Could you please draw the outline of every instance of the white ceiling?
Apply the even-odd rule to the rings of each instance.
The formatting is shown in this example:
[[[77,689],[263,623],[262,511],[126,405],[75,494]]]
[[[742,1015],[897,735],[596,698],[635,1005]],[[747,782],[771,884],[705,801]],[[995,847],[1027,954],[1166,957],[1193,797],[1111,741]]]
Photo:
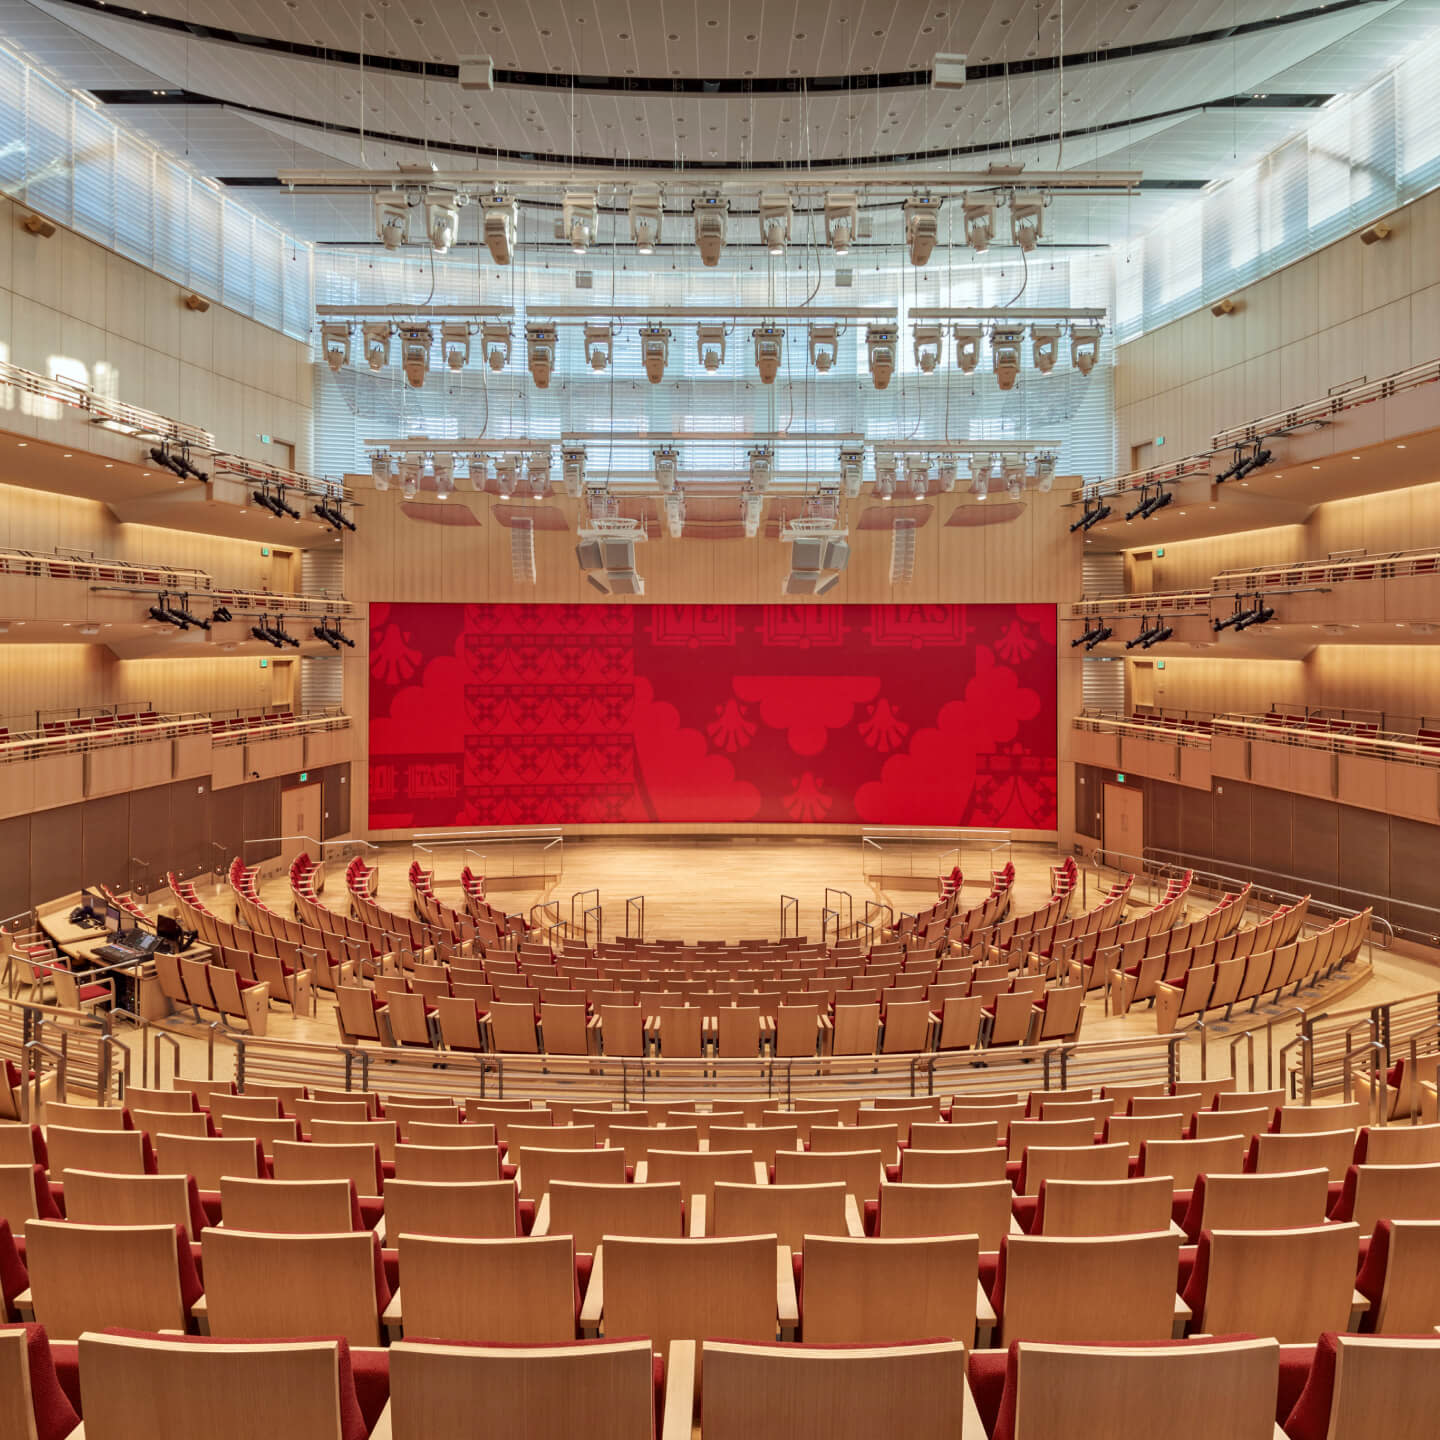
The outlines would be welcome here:
[[[119,100],[110,113],[207,173],[234,180],[272,181],[279,169],[387,165],[428,156],[445,168],[498,165],[473,150],[679,165],[827,162],[883,163],[884,156],[988,146],[952,163],[970,170],[1008,156],[1008,141],[1032,168],[1139,167],[1149,181],[1210,182],[1236,173],[1303,125],[1313,111],[1292,108],[1202,108],[1233,96],[1333,94],[1360,89],[1440,25],[1440,0],[1405,0],[1323,7],[1314,0],[1005,0],[985,7],[948,0],[708,0],[683,5],[671,0],[479,0],[355,0],[148,0],[148,14],[290,44],[321,45],[388,59],[446,63],[484,52],[501,68],[537,72],[525,83],[500,82],[492,93],[461,90],[455,81],[307,58],[161,26],[72,0],[0,0],[0,36],[67,83]],[[767,82],[927,70],[936,52],[965,52],[974,66],[1166,42],[1265,21],[1256,32],[1017,76],[976,79],[960,92],[903,86],[861,91],[707,95],[655,92],[653,81],[721,78]],[[1159,189],[1130,199],[1058,198],[1046,223],[1052,240],[1081,245],[1114,243],[1148,227],[1187,191]],[[246,187],[245,201],[308,239],[371,241],[369,202],[364,196],[291,195],[272,186]],[[1022,143],[1061,127],[1062,95],[1065,145]],[[602,91],[562,83],[573,73],[608,82]],[[192,104],[150,98],[151,90],[183,91]],[[647,91],[623,91],[629,77],[653,82]]]

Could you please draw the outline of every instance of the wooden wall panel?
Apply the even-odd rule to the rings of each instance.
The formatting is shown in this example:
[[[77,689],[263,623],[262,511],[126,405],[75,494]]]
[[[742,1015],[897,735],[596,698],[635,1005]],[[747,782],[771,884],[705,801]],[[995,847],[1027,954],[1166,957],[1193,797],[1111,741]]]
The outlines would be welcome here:
[[[194,846],[181,846],[171,816],[171,785],[163,784],[133,791],[129,796],[129,830],[127,855],[131,863],[127,884],[131,886],[159,882],[173,854],[183,854]]]
[[[15,916],[31,907],[29,878],[30,870],[30,815],[18,815],[0,820],[0,922]]]
[[[281,780],[279,776],[251,782],[242,789],[244,837],[246,841],[277,840],[281,830]],[[251,843],[241,852],[249,864],[280,854],[280,845],[276,843],[265,846]]]
[[[53,898],[79,890],[84,885],[82,804],[70,805],[33,813],[30,826],[30,895]]]
[[[1411,904],[1397,903],[1391,910],[1392,923],[1418,934],[1431,944],[1440,945],[1440,825],[1419,823],[1401,818],[1392,818],[1390,824],[1390,892]]]
[[[1247,875],[1251,860],[1251,816],[1253,787],[1234,781],[1216,785],[1212,793],[1213,854],[1224,866],[1243,878]]]
[[[1365,896],[1386,894],[1390,889],[1389,817],[1377,812],[1341,805],[1339,816],[1339,883],[1342,895],[1350,892],[1349,904],[1355,909],[1370,902]]]
[[[1179,787],[1179,813],[1180,851],[1186,855],[1205,857],[1214,857],[1214,830],[1211,793]]]
[[[327,766],[322,773],[323,799],[322,839],[326,840],[347,834],[350,830],[351,814],[351,782],[352,766],[349,762]]]
[[[1295,875],[1310,878],[1316,898],[1332,900],[1337,899],[1340,876],[1340,806],[1331,802],[1298,795],[1293,797],[1292,870]]]
[[[230,858],[243,853],[246,830],[246,795],[249,785],[215,790],[211,793],[209,841],[212,847],[218,847],[218,853]],[[273,835],[276,831],[272,828],[260,833]],[[278,806],[278,782],[265,782],[277,785],[276,797]]]
[[[211,793],[209,785],[202,781],[184,780],[165,787],[168,795],[169,811],[171,864],[189,869],[196,866],[208,868],[212,858],[209,852]]]
[[[1086,765],[1075,765],[1074,805],[1075,809],[1074,826],[1076,832],[1096,840],[1100,839],[1103,796],[1102,771]]]
[[[129,885],[132,871],[131,860],[150,861],[151,841],[162,840],[163,836],[154,834],[141,842],[145,849],[131,850],[130,795],[126,793],[88,800],[82,808],[82,838],[81,873],[85,886],[104,884],[122,888]]]

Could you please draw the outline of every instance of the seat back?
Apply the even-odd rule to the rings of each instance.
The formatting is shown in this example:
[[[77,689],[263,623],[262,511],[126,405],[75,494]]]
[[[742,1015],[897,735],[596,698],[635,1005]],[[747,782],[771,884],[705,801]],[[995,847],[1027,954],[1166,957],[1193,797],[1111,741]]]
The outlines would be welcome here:
[[[549,1233],[571,1235],[578,1253],[593,1253],[606,1235],[679,1239],[683,1234],[684,1206],[689,1202],[678,1182],[643,1184],[596,1184],[557,1180],[549,1188]]]
[[[273,1157],[275,1143],[282,1141],[299,1141],[299,1121],[293,1118],[265,1118],[245,1116],[229,1116],[224,1123],[225,1138],[252,1140],[259,1142],[267,1158]]]
[[[351,1345],[376,1346],[381,1341],[376,1280],[377,1244],[373,1231],[320,1234],[266,1234],[225,1228],[206,1229],[201,1243],[210,1334],[220,1337],[276,1338],[343,1335]]]
[[[755,1160],[770,1166],[778,1150],[796,1150],[798,1143],[798,1127],[793,1125],[757,1127],[731,1126],[711,1126],[708,1136],[709,1149],[720,1151],[745,1150]],[[757,1233],[752,1231],[735,1233]]]
[[[1325,1220],[1330,1180],[1326,1171],[1318,1168],[1304,1171],[1255,1174],[1205,1174],[1203,1181],[1203,1201],[1199,1225],[1206,1229],[1242,1231],[1287,1230],[1319,1225]]]
[[[130,1112],[135,1129],[150,1135],[152,1139],[161,1134],[174,1134],[196,1136],[205,1136],[210,1133],[208,1116],[198,1112],[182,1112],[171,1110],[152,1112],[133,1108]]]
[[[1382,1291],[1373,1318],[1375,1332],[1395,1334],[1432,1333],[1440,1322],[1440,1295],[1434,1279],[1440,1271],[1440,1221],[1394,1220],[1389,1225],[1389,1246]],[[1372,1248],[1381,1242],[1378,1235],[1372,1241]]]
[[[857,1150],[840,1152],[777,1152],[775,1159],[774,1183],[778,1185],[805,1185],[838,1181],[844,1182],[848,1194],[855,1196],[857,1203],[878,1198],[883,1172],[883,1158],[880,1150]]]
[[[405,1234],[398,1239],[405,1330],[414,1336],[513,1344],[552,1344],[572,1340],[575,1332],[576,1292],[572,1239],[568,1235],[520,1238],[450,1238]]]
[[[275,1144],[273,1163],[275,1178],[285,1180],[324,1179],[343,1179],[353,1182],[358,1195],[374,1196],[379,1194],[380,1168],[376,1147],[369,1143],[345,1144],[329,1144],[283,1141]]]
[[[466,1440],[475,1434],[476,1416],[484,1415],[486,1433],[527,1436],[527,1440],[568,1440],[583,1433],[587,1440],[647,1440],[654,1429],[654,1390],[651,1347],[647,1340],[624,1340],[613,1343],[527,1348],[454,1347],[409,1341],[396,1342],[388,1351],[391,1405],[396,1440]]]
[[[1346,1128],[1353,1130],[1368,1123],[1370,1116],[1369,1101],[1355,1101],[1336,1105],[1281,1105],[1277,1117],[1277,1132],[1283,1134],[1329,1132]]]
[[[77,1223],[100,1226],[110,1225],[131,1226],[164,1225],[183,1227],[190,1239],[199,1239],[199,1235],[188,1235],[193,1226],[189,1198],[189,1178],[182,1174],[156,1175],[120,1175],[72,1170],[67,1172],[64,1191],[67,1219]]]
[[[625,1164],[632,1166],[647,1158],[650,1152],[657,1149],[700,1151],[701,1132],[697,1126],[671,1125],[611,1126],[609,1133],[609,1146],[623,1152]]]
[[[453,1182],[498,1180],[501,1176],[498,1146],[443,1146],[415,1143],[397,1146],[396,1163],[396,1178],[409,1180]]]
[[[910,1148],[903,1152],[901,1162],[901,1178],[904,1183],[935,1184],[968,1184],[1006,1178],[1006,1151],[992,1144],[972,1150],[945,1150],[927,1151]]]
[[[261,1159],[255,1141],[243,1138],[204,1138],[163,1134],[153,1140],[160,1172],[190,1174],[202,1191],[220,1191],[222,1176],[233,1175],[254,1178],[260,1174]]]
[[[350,1231],[353,1227],[350,1181],[343,1179],[296,1180],[245,1178],[226,1175],[219,1183],[225,1228],[264,1234],[323,1234]]]
[[[1264,1106],[1251,1109],[1220,1111],[1201,1110],[1196,1113],[1193,1120],[1193,1138],[1205,1139],[1228,1134],[1242,1134],[1248,1137],[1262,1133],[1269,1129],[1273,1113],[1269,1108]]]
[[[1179,1190],[1191,1189],[1200,1173],[1223,1172],[1237,1173],[1241,1170],[1247,1144],[1246,1136],[1235,1134],[1202,1140],[1164,1140],[1143,1142],[1140,1155],[1140,1173],[1147,1176],[1168,1175],[1173,1178],[1175,1188]]]
[[[1009,1124],[1007,1134],[1008,1159],[1021,1160],[1025,1148],[1030,1146],[1050,1148],[1067,1147],[1084,1147],[1093,1145],[1098,1126],[1090,1119],[1084,1117],[1072,1120],[1015,1120]]]
[[[342,1432],[338,1345],[332,1340],[274,1345],[203,1345],[159,1338],[88,1334],[79,1343],[81,1393],[87,1434],[102,1440],[189,1440],[196,1434],[196,1417],[203,1415],[206,1440],[248,1440],[260,1434],[271,1440],[337,1440]]]
[[[1171,1222],[1173,1190],[1169,1176],[1102,1181],[1065,1178],[1044,1180],[1039,1190],[1040,1200],[1033,1233],[1061,1237],[1129,1235],[1166,1232]]]
[[[779,1243],[790,1247],[796,1254],[803,1252],[806,1235],[843,1236],[850,1233],[847,1223],[847,1193],[841,1180],[808,1185],[716,1183],[706,1219],[706,1235],[735,1237],[774,1233]]]
[[[611,1148],[604,1149],[542,1148],[536,1145],[511,1149],[508,1158],[519,1167],[517,1179],[522,1196],[539,1201],[556,1179],[597,1184],[619,1184],[625,1181],[626,1158],[622,1150]]]
[[[26,1227],[26,1257],[36,1318],[52,1339],[75,1340],[82,1332],[112,1327],[150,1331],[185,1328],[187,1317],[181,1294],[177,1249],[179,1233],[174,1225],[119,1227],[35,1220]]]
[[[810,1151],[820,1153],[827,1153],[874,1149],[881,1151],[885,1164],[898,1164],[899,1144],[895,1126],[891,1124],[862,1124],[846,1126],[812,1126],[809,1139]]]
[[[1195,1327],[1209,1333],[1256,1333],[1274,1337],[1283,1344],[1308,1342],[1325,1330],[1345,1331],[1349,1324],[1358,1250],[1359,1228],[1352,1223],[1283,1230],[1251,1231],[1207,1230],[1202,1238],[1199,1266],[1205,1256],[1208,1236],[1208,1272],[1202,1311],[1195,1316]]]
[[[313,1143],[325,1145],[373,1144],[383,1161],[394,1163],[397,1138],[397,1126],[394,1120],[343,1120],[313,1119],[308,1128]]]
[[[890,1343],[939,1337],[966,1339],[975,1332],[979,1240],[972,1234],[941,1237],[888,1239],[812,1237],[805,1247],[804,1286],[804,1322],[806,1343]]]
[[[1363,1133],[1364,1145],[1363,1164],[1384,1166],[1401,1165],[1427,1165],[1440,1163],[1440,1124],[1410,1126],[1393,1124],[1382,1127],[1370,1128]]]
[[[680,1182],[684,1196],[701,1195],[707,1200],[707,1209],[717,1180],[743,1184],[755,1182],[754,1162],[747,1151],[717,1151],[699,1152],[652,1150],[646,1163],[645,1182],[650,1183]]]
[[[1008,1181],[996,1180],[955,1184],[896,1183],[884,1182],[881,1186],[876,1234],[885,1238],[915,1238],[966,1235],[976,1235],[980,1251],[997,1251],[1011,1228],[1013,1190]]]
[[[51,1127],[61,1127],[86,1130],[117,1131],[125,1129],[125,1110],[111,1106],[80,1106],[51,1101],[45,1105],[45,1119],[47,1130]]]
[[[908,1140],[910,1148],[921,1150],[964,1150],[994,1147],[996,1140],[995,1125],[988,1121],[965,1123],[923,1121],[910,1123]]]
[[[1127,1145],[1121,1141],[1113,1144],[1064,1147],[1028,1146],[1023,1153],[1021,1171],[1023,1182],[1019,1188],[1024,1195],[1037,1195],[1040,1185],[1050,1179],[1118,1181],[1128,1178],[1130,1158]]]
[[[143,1133],[136,1131],[74,1129],[53,1125],[47,1127],[46,1136],[49,1158],[49,1171],[52,1178],[63,1180],[66,1170],[79,1169],[93,1172],[138,1175],[145,1173]]]
[[[513,1238],[518,1232],[517,1188],[513,1179],[478,1182],[438,1182],[392,1179],[384,1183],[385,1216],[387,1244],[394,1245],[401,1234],[464,1238]]]
[[[1354,1167],[1355,1179],[1354,1209],[1351,1218],[1359,1225],[1362,1236],[1371,1234],[1379,1220],[1440,1220],[1440,1164],[1366,1164]]]
[[[1335,1356],[1326,1435],[1332,1440],[1365,1440],[1380,1434],[1391,1440],[1427,1440],[1433,1433],[1440,1405],[1440,1340],[1344,1334],[1334,1336]]]
[[[1324,1168],[1332,1181],[1342,1181],[1354,1154],[1354,1132],[1347,1129],[1333,1131],[1266,1134],[1256,1137],[1256,1172],[1261,1174]]]
[[[1149,1116],[1136,1116],[1114,1115],[1105,1121],[1104,1135],[1109,1143],[1125,1143],[1132,1158],[1138,1157],[1141,1146],[1146,1140],[1180,1139],[1184,1126],[1184,1116],[1178,1112]]]
[[[405,1142],[428,1147],[447,1147],[466,1148],[495,1146],[497,1142],[496,1128],[493,1124],[467,1121],[459,1125],[421,1121],[410,1121],[408,1126],[409,1134]]]
[[[529,1147],[551,1150],[565,1149],[579,1151],[593,1150],[596,1142],[594,1125],[530,1124],[511,1122],[506,1124],[504,1138],[511,1151]]]
[[[1004,1277],[1002,1325],[1005,1343],[1029,1339],[1065,1344],[1166,1340],[1172,1333],[1180,1236],[1166,1233],[1113,1237],[1010,1237],[1002,1254]]]

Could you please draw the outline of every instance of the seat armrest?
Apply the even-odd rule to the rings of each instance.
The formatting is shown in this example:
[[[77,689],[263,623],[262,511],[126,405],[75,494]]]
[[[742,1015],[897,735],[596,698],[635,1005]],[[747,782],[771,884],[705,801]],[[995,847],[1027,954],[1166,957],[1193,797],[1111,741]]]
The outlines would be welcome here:
[[[385,1406],[377,1420],[374,1428],[370,1431],[369,1440],[392,1440],[393,1434],[393,1425],[391,1413],[391,1404],[388,1399]],[[968,1430],[965,1438],[968,1440]]]
[[[202,1294],[190,1307],[191,1318],[195,1321],[200,1334],[210,1334],[208,1316],[208,1297]]]
[[[864,1238],[865,1233],[860,1209],[854,1194],[847,1193],[845,1199],[847,1232],[850,1238]]]
[[[590,1278],[580,1316],[580,1327],[583,1337],[593,1337],[598,1335],[603,1312],[603,1243],[596,1246]]]
[[[970,1388],[968,1376],[963,1386],[962,1401],[962,1417],[961,1440],[986,1440],[986,1432],[984,1424]],[[383,1437],[378,1426],[371,1434],[370,1440],[389,1440],[388,1435]]]
[[[795,1284],[792,1254],[790,1246],[777,1245],[776,1256],[776,1292],[777,1316],[782,1339],[793,1340],[799,1325],[799,1304]]]
[[[677,1340],[671,1342],[665,1373],[665,1392],[661,1440],[691,1440],[694,1411],[697,1343],[693,1340]]]
[[[394,1292],[381,1317],[383,1326],[392,1339],[398,1339],[402,1337],[403,1327],[403,1318],[401,1298],[403,1293],[398,1287]]]
[[[767,1165],[762,1161],[754,1161],[755,1183],[760,1184],[769,1184],[769,1173]]]
[[[647,1183],[648,1168],[648,1160],[641,1160],[636,1162],[634,1169],[634,1183],[638,1185]]]
[[[992,1329],[997,1322],[997,1317],[990,1300],[978,1278],[976,1284],[976,1306],[977,1328]]]
[[[17,1312],[23,1317],[29,1316],[29,1323],[34,1321],[34,1303],[31,1289],[27,1288],[14,1297],[14,1306]]]
[[[1180,1296],[1176,1295],[1174,1300],[1172,1334],[1172,1338],[1184,1338],[1185,1327],[1193,1317],[1193,1311]]]
[[[1009,1223],[1010,1227],[1009,1234],[1014,1235],[1024,1235],[1024,1231],[1016,1218],[1012,1213]]]
[[[549,1234],[550,1216],[550,1198],[547,1191],[540,1199],[530,1234],[534,1236],[545,1236]]]
[[[704,1238],[706,1234],[707,1213],[706,1208],[706,1197],[702,1194],[693,1194],[690,1201],[690,1225],[689,1232],[691,1238]]]

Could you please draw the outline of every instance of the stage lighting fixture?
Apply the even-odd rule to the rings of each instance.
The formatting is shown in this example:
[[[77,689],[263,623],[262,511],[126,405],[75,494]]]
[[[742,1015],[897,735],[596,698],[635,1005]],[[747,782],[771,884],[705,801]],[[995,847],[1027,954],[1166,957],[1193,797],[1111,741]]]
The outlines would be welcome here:
[[[977,501],[984,502],[988,497],[990,480],[994,464],[994,457],[988,453],[972,453],[969,458],[970,482],[970,492]]]
[[[1166,489],[1161,485],[1157,485],[1155,493],[1149,501],[1142,513],[1142,518],[1148,519],[1152,515],[1170,504],[1173,499],[1173,492]]]
[[[939,460],[937,467],[937,479],[938,489],[943,493],[950,493],[954,491],[957,483],[957,463],[952,457]]]
[[[446,366],[453,371],[463,370],[470,357],[470,330],[465,321],[443,322],[440,328],[441,336],[441,350]]]
[[[390,346],[392,327],[388,322],[373,322],[362,325],[362,333],[366,362],[373,371],[380,371],[387,367],[390,361]]]
[[[338,532],[343,529],[356,530],[356,524],[346,517],[340,504],[325,500],[315,504],[312,508],[312,512]]]
[[[1101,327],[1097,325],[1077,325],[1070,327],[1072,365],[1084,376],[1088,376],[1093,369],[1098,357],[1101,334]]]
[[[935,371],[943,358],[943,349],[944,341],[942,327],[937,324],[918,324],[914,327],[913,338],[915,360],[920,370],[924,373],[929,374]]]
[[[905,469],[906,479],[913,499],[920,499],[926,494],[929,486],[930,463],[925,455],[909,455],[905,461]]]
[[[548,388],[553,373],[558,333],[554,325],[540,324],[526,324],[527,362],[532,379],[538,388]]]
[[[509,323],[484,323],[481,332],[481,341],[485,359],[492,371],[501,372],[509,362],[511,351],[511,328]]]
[[[773,477],[774,453],[770,446],[762,446],[749,450],[748,455],[748,463],[750,484],[757,493],[762,493],[767,490]]]
[[[613,344],[613,333],[610,324],[586,323],[584,329],[584,343],[587,362],[592,370],[599,372],[604,371],[611,363]]]
[[[677,482],[678,453],[673,447],[661,447],[652,451],[653,469],[654,477],[657,485],[662,492],[670,492],[674,490]]]
[[[1148,514],[1147,507],[1149,503],[1149,487],[1142,487],[1139,498],[1133,508],[1127,511],[1124,518],[1129,522]]]
[[[1148,622],[1142,622],[1142,627],[1136,635],[1124,642],[1124,648],[1128,651],[1145,643],[1150,633]]]
[[[1019,501],[1023,495],[1025,480],[1025,457],[1023,453],[1014,451],[1001,453],[1001,479],[1008,496],[1013,501]]]
[[[420,477],[425,457],[420,452],[408,452],[400,458],[398,465],[398,477],[400,481],[403,495],[406,500],[414,500],[418,493]]]
[[[595,241],[597,229],[597,208],[595,191],[574,190],[565,192],[562,203],[562,236],[571,246],[574,253],[583,255]]]
[[[212,624],[219,623],[229,623],[233,621],[233,614],[223,603],[214,606],[211,618]]]
[[[549,448],[531,451],[526,463],[526,474],[531,494],[538,499],[545,499],[549,493],[551,482],[551,456]]]
[[[974,372],[978,365],[983,330],[979,323],[964,323],[953,326],[952,334],[956,349],[956,363],[962,373],[969,374]]]
[[[500,500],[508,501],[517,490],[518,458],[511,453],[497,456],[494,463],[497,492]]]
[[[716,266],[726,243],[728,219],[728,201],[717,195],[705,195],[695,199],[693,203],[695,242],[703,263],[707,268]]]
[[[752,331],[756,365],[762,384],[773,385],[780,366],[785,332],[778,326],[763,326]]]
[[[474,492],[479,493],[485,491],[488,475],[488,456],[483,452],[472,452],[468,457],[468,478],[470,489]]]
[[[1102,624],[1087,642],[1085,646],[1086,651],[1092,650],[1099,644],[1113,638],[1114,632],[1112,627]]]
[[[287,645],[293,648],[299,648],[299,639],[289,634],[284,627],[284,617],[282,616],[272,625],[267,626],[270,633],[274,638],[273,642],[279,648]]]
[[[659,187],[645,186],[632,189],[629,200],[629,217],[631,237],[639,254],[652,255],[661,237],[663,222],[663,212]]]
[[[1242,479],[1268,464],[1273,457],[1270,450],[1261,448],[1261,443],[1257,441],[1254,451],[1246,457],[1234,478]]]
[[[562,478],[567,493],[573,498],[579,498],[584,492],[585,482],[584,477],[586,457],[586,451],[580,448],[562,450]]]
[[[664,503],[668,532],[671,538],[680,539],[683,535],[685,515],[685,500],[683,494],[678,492],[664,496]]]
[[[321,326],[322,346],[327,363],[333,372],[337,372],[350,361],[351,331],[349,325],[340,323],[326,323]]]
[[[1069,642],[1072,649],[1084,644],[1088,644],[1096,634],[1103,622],[1092,626],[1088,625],[1086,629],[1077,637]]]
[[[725,359],[726,339],[724,326],[716,324],[699,324],[697,328],[697,355],[706,372],[713,373],[719,370]]]
[[[1258,596],[1255,599],[1255,609],[1244,609],[1234,620],[1234,625],[1237,631],[1245,630],[1253,626],[1264,624],[1273,619],[1276,613],[1273,607],[1264,605]]]
[[[1156,627],[1150,631],[1142,643],[1142,648],[1147,649],[1158,643],[1163,643],[1173,637],[1173,628],[1162,623],[1157,623]]]
[[[1037,192],[1017,192],[1010,197],[1010,222],[1012,242],[1026,253],[1034,251],[1043,233],[1044,196]]]
[[[641,327],[640,334],[642,360],[646,375],[652,384],[658,384],[662,381],[668,359],[668,349],[671,331],[663,326],[650,325]]]
[[[1082,529],[1087,531],[1111,514],[1111,507],[1102,503],[1098,495],[1083,495],[1083,515],[1069,526],[1070,534]]]
[[[746,538],[757,538],[764,511],[764,501],[762,495],[746,492],[742,497],[742,519]]]
[[[897,330],[892,326],[872,326],[867,327],[866,340],[869,368],[874,386],[878,391],[888,387],[895,370],[897,345]]]
[[[505,265],[511,263],[517,232],[518,207],[515,201],[497,193],[482,200],[482,233],[484,241],[494,261],[498,264]]]
[[[173,625],[183,631],[189,628],[187,620],[175,609],[170,605],[167,592],[162,591],[158,596],[158,604],[149,607],[149,616],[158,623]]]
[[[279,642],[275,640],[262,621],[252,626],[250,632],[253,638],[267,643],[279,649]]]
[[[824,221],[826,240],[837,256],[847,255],[858,233],[858,197],[855,192],[838,191],[828,193],[825,198]]]
[[[1057,324],[1036,324],[1031,326],[1032,360],[1036,370],[1043,374],[1049,374],[1053,369],[1056,361],[1061,327]]]
[[[1042,493],[1048,493],[1052,490],[1058,458],[1054,452],[1044,451],[1036,454],[1034,458],[1036,488]]]
[[[1222,484],[1241,475],[1247,464],[1248,456],[1241,448],[1237,447],[1232,453],[1232,464],[1214,478],[1216,484]]]
[[[455,489],[454,472],[454,455],[449,452],[437,452],[433,458],[433,476],[437,500],[446,501]]]
[[[790,237],[792,208],[789,197],[782,193],[761,193],[759,204],[759,226],[761,242],[772,256],[783,256]]]
[[[433,251],[438,254],[447,253],[458,240],[459,211],[449,199],[427,196],[425,203],[426,229]]]
[[[997,325],[992,329],[990,337],[993,369],[1000,389],[1005,392],[1013,389],[1020,373],[1024,331],[1023,326]]]
[[[875,498],[884,502],[888,502],[893,499],[897,478],[897,464],[893,453],[887,452],[883,454],[877,453],[875,463],[875,477],[873,491]]]
[[[406,243],[409,217],[409,206],[405,196],[397,191],[376,193],[373,203],[376,233],[384,248],[392,251],[400,248]]]
[[[855,498],[859,496],[863,482],[864,466],[864,449],[842,449],[839,455],[839,466],[842,488],[846,497]]]
[[[312,634],[338,652],[341,645],[354,648],[354,641],[344,634],[339,624],[327,616],[318,624],[312,627]]]
[[[964,228],[966,241],[976,253],[983,253],[988,247],[994,235],[995,221],[995,202],[989,196],[973,198],[967,194],[963,200]]]
[[[432,329],[429,325],[401,324],[399,328],[401,364],[404,375],[412,388],[421,388],[429,369],[430,354],[434,338]]]
[[[938,217],[942,202],[939,197],[915,196],[906,201],[904,207],[905,237],[911,263],[917,266],[924,266],[931,257],[938,235]]]
[[[809,350],[811,363],[818,372],[827,374],[833,367],[838,355],[838,327],[833,324],[812,324],[809,328]]]

